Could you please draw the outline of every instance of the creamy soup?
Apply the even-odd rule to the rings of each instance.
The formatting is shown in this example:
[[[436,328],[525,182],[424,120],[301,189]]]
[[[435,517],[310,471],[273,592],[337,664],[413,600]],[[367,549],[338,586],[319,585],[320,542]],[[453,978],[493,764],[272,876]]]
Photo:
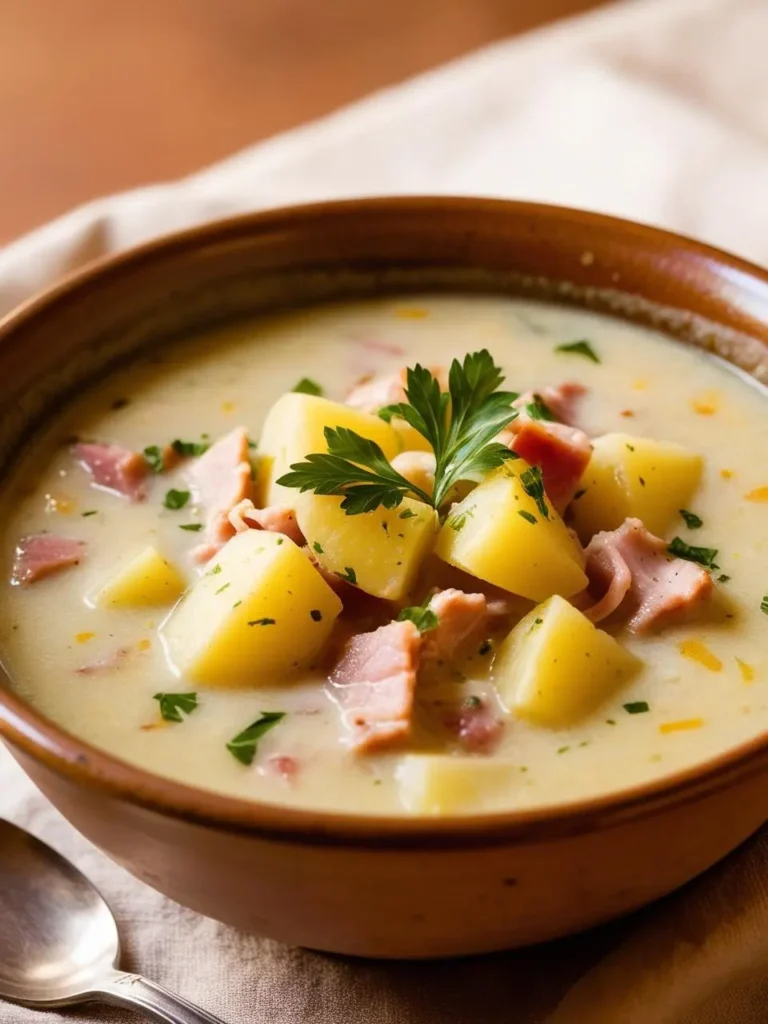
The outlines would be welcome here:
[[[558,804],[623,789],[691,766],[763,732],[768,724],[768,549],[766,545],[768,410],[765,392],[713,358],[635,326],[581,311],[504,299],[423,297],[326,307],[254,322],[164,349],[91,388],[28,447],[4,489],[1,651],[15,690],[47,716],[80,738],[155,773],[226,794],[301,806],[372,813],[460,813]],[[489,423],[496,453],[473,464],[432,509],[435,464],[425,438],[396,414],[377,417],[377,407],[404,400],[399,373],[421,362],[445,387],[444,367],[482,349],[491,354],[517,400],[518,417],[495,428],[489,405],[464,431],[470,450]],[[348,428],[377,442],[413,488],[395,507],[344,515],[337,498],[275,482],[306,455],[328,447],[311,440],[325,426]],[[499,422],[510,415],[511,397],[497,402]]]

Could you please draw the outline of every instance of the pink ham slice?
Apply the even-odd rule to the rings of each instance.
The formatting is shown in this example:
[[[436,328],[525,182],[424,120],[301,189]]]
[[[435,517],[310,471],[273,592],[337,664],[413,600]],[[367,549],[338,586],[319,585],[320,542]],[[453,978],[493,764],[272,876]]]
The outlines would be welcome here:
[[[196,500],[206,512],[206,544],[201,546],[200,550],[213,548],[213,553],[235,534],[235,530],[228,518],[231,511],[243,500],[252,498],[253,485],[251,477],[251,466],[248,456],[248,440],[245,428],[238,427],[214,443],[192,466],[189,473],[190,482],[195,491]]]
[[[500,740],[504,730],[504,722],[492,709],[487,701],[481,698],[471,698],[456,713],[448,716],[445,723],[448,728],[456,733],[461,746],[469,753],[492,753]]]
[[[305,539],[298,526],[295,513],[290,507],[281,505],[268,506],[263,509],[256,509],[250,499],[245,499],[237,504],[230,512],[228,518],[236,533],[240,533],[252,528],[261,529],[282,534],[301,546],[305,545]]]
[[[69,567],[77,565],[85,556],[86,546],[85,542],[67,537],[44,533],[23,537],[17,545],[11,579],[14,584],[29,584]]]
[[[372,378],[359,384],[350,391],[345,400],[346,404],[365,412],[375,413],[384,406],[406,401],[405,389],[407,377],[405,367],[395,373]],[[447,373],[443,367],[430,367],[430,371],[440,383],[442,390],[447,389],[448,383]]]
[[[560,423],[527,419],[513,422],[512,427],[513,436],[510,447],[530,464],[540,467],[546,493],[558,511],[562,512],[572,500],[591,457],[592,449],[588,436],[580,429]]]
[[[114,444],[77,443],[72,449],[74,456],[91,475],[96,485],[128,498],[132,501],[144,501],[147,496],[146,478],[149,472],[149,465],[142,454]]]
[[[524,393],[512,404],[521,411],[520,420],[530,418],[525,411],[525,406],[531,403],[537,398],[541,399],[557,421],[571,426],[575,424],[576,411],[579,400],[586,394],[588,389],[583,385],[577,382],[564,382],[558,385],[546,386],[537,390]]]
[[[437,615],[439,622],[437,628],[426,633],[424,639],[424,657],[442,661],[451,659],[457,652],[473,635],[477,635],[489,619],[488,603],[484,594],[478,593],[466,593],[453,587],[434,594],[429,603],[429,607]]]
[[[389,746],[407,738],[411,732],[414,694],[421,644],[421,635],[412,622],[391,622],[372,632],[356,635],[349,640],[342,656],[331,674],[333,694],[343,711],[345,720],[352,730],[352,746],[356,751],[365,752]]]
[[[650,533],[639,519],[627,519],[619,529],[595,534],[586,549],[586,571],[590,581],[590,593],[600,595],[596,602],[583,612],[595,623],[618,611],[627,617],[627,628],[634,633],[644,633],[667,624],[672,619],[685,614],[692,614],[710,598],[713,588],[711,577],[704,569],[689,561],[668,556],[665,541]]]

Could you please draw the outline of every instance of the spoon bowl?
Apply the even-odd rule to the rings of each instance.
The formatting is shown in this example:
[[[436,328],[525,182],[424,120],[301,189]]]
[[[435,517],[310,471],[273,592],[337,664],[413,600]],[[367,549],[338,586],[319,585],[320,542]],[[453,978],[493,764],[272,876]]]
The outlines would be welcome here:
[[[46,844],[11,823],[0,819],[0,998],[34,1008],[44,1009],[91,1001],[101,1001],[142,1011],[147,1017],[162,1024],[224,1024],[221,1020],[139,976],[118,971],[120,948],[116,922],[106,902],[89,880],[73,865]]]

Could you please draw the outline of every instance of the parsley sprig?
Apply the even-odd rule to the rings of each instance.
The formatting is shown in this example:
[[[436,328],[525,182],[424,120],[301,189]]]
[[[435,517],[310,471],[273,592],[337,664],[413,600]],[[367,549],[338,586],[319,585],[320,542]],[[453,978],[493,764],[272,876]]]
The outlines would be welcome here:
[[[450,367],[448,392],[442,391],[438,381],[427,368],[417,365],[407,370],[406,401],[387,406],[378,413],[387,423],[394,417],[402,418],[427,440],[434,452],[436,461],[434,495],[430,495],[406,479],[392,467],[379,445],[346,428],[325,428],[327,453],[309,454],[304,462],[291,465],[291,471],[278,479],[278,484],[320,494],[344,496],[341,506],[348,515],[368,512],[380,506],[393,510],[408,495],[440,510],[457,483],[493,469],[518,456],[493,438],[519,414],[512,406],[517,394],[498,390],[504,378],[487,350],[465,355],[462,363],[455,359]]]

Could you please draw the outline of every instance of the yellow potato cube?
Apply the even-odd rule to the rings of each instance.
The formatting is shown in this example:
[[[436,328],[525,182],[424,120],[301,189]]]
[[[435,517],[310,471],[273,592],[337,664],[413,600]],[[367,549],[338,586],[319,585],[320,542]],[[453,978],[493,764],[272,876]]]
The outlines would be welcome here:
[[[304,493],[297,506],[297,522],[315,556],[324,568],[348,578],[365,592],[381,598],[398,601],[408,593],[423,560],[431,549],[439,525],[437,512],[423,503],[407,498],[396,508],[391,510],[380,508],[372,512],[349,516],[340,508],[342,498]]]
[[[322,650],[342,606],[339,599],[307,557],[291,540],[273,532],[250,530],[233,537],[207,565],[204,574],[190,588],[161,627],[161,635],[168,659],[175,671],[184,678],[212,685],[252,685],[275,682],[299,667],[308,664]]]
[[[404,808],[412,813],[433,815],[475,812],[499,800],[507,802],[522,778],[519,765],[509,760],[494,758],[471,758],[443,755],[415,754],[403,756],[395,769],[400,801]]]
[[[288,504],[295,507],[298,490],[279,486],[275,481],[289,470],[290,465],[303,461],[308,454],[325,453],[327,448],[324,432],[325,427],[345,427],[378,444],[389,460],[400,451],[400,442],[393,428],[378,417],[317,396],[298,393],[287,393],[277,400],[267,415],[259,441],[258,492],[264,504]]]
[[[90,603],[100,607],[112,608],[150,607],[171,604],[178,600],[187,585],[179,571],[152,546],[148,546],[128,561],[122,561],[111,578],[96,592]]]
[[[398,452],[413,451],[433,452],[433,448],[427,439],[405,420],[399,417],[393,417],[390,422],[398,438]]]
[[[663,535],[678,516],[678,509],[687,507],[700,480],[702,469],[702,458],[679,444],[620,434],[608,434],[594,439],[592,457],[579,486],[583,494],[573,502],[574,525],[585,544],[594,533],[619,527],[627,517],[639,517],[652,533]]]
[[[493,665],[494,683],[507,710],[537,725],[555,728],[568,727],[589,714],[610,697],[639,669],[641,662],[607,633],[597,628],[580,612],[560,596],[554,596],[528,614],[514,629],[500,646]]]
[[[483,580],[535,601],[540,601],[555,593],[568,597],[584,589],[588,581],[583,569],[583,556],[557,512],[545,497],[547,516],[542,515],[535,499],[527,493],[521,475],[531,468],[521,459],[506,464],[493,472],[454,508],[440,531],[435,550],[437,555],[445,561]]]

